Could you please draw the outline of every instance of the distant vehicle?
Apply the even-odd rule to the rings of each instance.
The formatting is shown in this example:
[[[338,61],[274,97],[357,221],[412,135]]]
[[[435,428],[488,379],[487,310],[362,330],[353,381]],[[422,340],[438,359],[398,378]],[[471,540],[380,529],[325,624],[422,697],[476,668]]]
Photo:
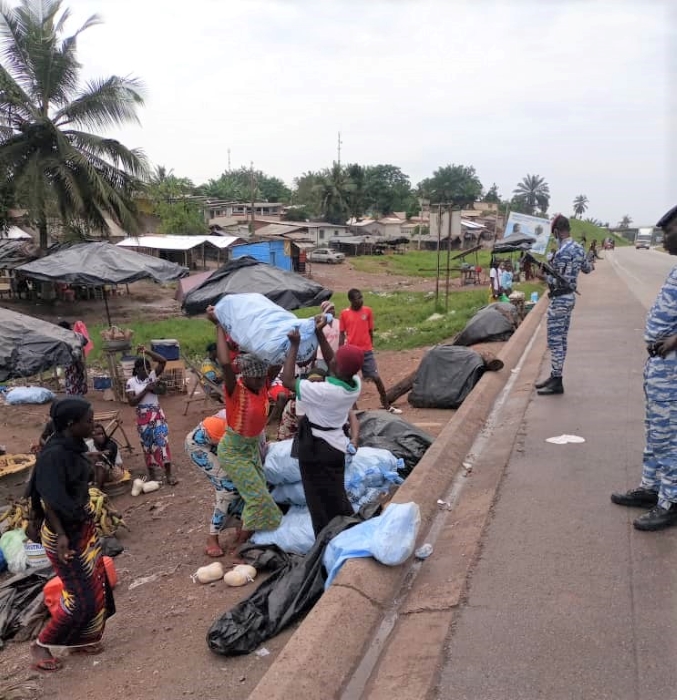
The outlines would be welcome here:
[[[322,249],[317,249],[311,252],[308,257],[310,262],[315,262],[333,264],[342,263],[345,259],[345,255],[342,253],[331,250],[331,249],[324,248]]]
[[[637,233],[635,239],[635,249],[650,249],[653,239],[653,228],[640,228]]]

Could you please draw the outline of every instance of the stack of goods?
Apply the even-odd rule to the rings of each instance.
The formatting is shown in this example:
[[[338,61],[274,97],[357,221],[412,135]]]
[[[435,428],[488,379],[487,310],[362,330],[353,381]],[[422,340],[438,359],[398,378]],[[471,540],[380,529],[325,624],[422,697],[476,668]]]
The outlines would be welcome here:
[[[291,439],[269,445],[264,466],[265,479],[274,486],[272,495],[277,504],[290,506],[277,530],[269,532],[257,532],[252,538],[253,543],[259,545],[276,544],[285,551],[297,554],[306,554],[315,540],[310,515],[306,504],[298,460],[291,456]],[[365,447],[359,449],[354,456],[346,455],[345,487],[348,496],[356,512],[364,505],[376,501],[403,481],[397,470],[403,468],[405,463],[386,450]]]
[[[97,530],[100,536],[106,537],[113,536],[120,527],[128,529],[122,515],[111,506],[109,498],[107,494],[95,487],[90,487],[89,491],[90,501]]]

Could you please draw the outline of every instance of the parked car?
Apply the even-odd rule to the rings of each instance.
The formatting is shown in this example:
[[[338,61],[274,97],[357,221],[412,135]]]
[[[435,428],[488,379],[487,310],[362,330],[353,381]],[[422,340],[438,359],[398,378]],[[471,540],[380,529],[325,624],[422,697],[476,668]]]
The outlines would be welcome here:
[[[310,262],[316,262],[334,264],[342,263],[345,259],[344,253],[337,252],[327,248],[313,250],[309,255],[308,258]]]

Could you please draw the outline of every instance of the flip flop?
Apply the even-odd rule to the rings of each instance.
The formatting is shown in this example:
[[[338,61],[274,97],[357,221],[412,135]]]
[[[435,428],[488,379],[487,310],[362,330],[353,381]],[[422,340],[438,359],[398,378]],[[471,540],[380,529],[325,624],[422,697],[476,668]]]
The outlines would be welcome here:
[[[61,664],[60,660],[54,657],[42,659],[31,664],[31,669],[39,671],[48,672],[56,672],[61,668]]]
[[[221,547],[215,546],[210,546],[212,547],[207,547],[205,551],[205,555],[212,558],[216,558],[223,557],[225,553]]]

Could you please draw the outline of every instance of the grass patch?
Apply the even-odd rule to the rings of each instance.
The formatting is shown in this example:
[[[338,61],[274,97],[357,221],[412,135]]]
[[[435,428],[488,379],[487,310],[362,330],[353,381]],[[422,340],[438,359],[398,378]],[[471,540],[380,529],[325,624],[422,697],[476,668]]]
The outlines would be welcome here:
[[[488,287],[454,292],[449,295],[449,312],[444,312],[444,296],[440,297],[441,307],[435,305],[434,293],[406,292],[378,293],[364,291],[365,304],[373,309],[375,320],[375,345],[378,350],[402,350],[435,344],[449,338],[460,331],[475,312],[488,303]],[[204,318],[176,318],[156,321],[134,320],[123,325],[134,330],[133,348],[140,344],[150,345],[151,339],[174,338],[180,342],[182,353],[193,360],[203,358],[206,345],[214,340],[214,326]],[[105,326],[96,325],[89,328],[96,345],[88,360],[90,365],[102,366],[104,359],[101,351],[100,332]],[[336,293],[332,298],[338,312],[349,306],[346,293]],[[530,283],[517,285],[517,289],[525,292],[527,299],[534,290],[543,293],[543,285]],[[319,307],[296,310],[297,318],[307,318],[319,313]],[[430,319],[434,314],[440,314],[442,318]]]
[[[371,274],[389,274],[413,277],[435,278],[437,267],[437,251],[425,251],[411,250],[403,254],[398,254],[363,256],[350,257],[350,261],[354,268],[361,272]],[[488,270],[492,253],[488,250],[482,250],[477,253],[477,262],[484,270]],[[444,277],[447,261],[447,251],[442,251],[440,257],[440,266]],[[475,252],[466,257],[468,264],[475,265]],[[451,261],[451,267],[460,268],[462,260]],[[452,279],[460,277],[460,271],[453,270],[451,274]],[[451,251],[452,257],[461,251]]]
[[[619,247],[632,245],[632,243],[621,236],[609,232],[607,229],[601,228],[591,223],[572,218],[570,220],[572,233],[572,237],[576,240],[580,242],[582,236],[585,235],[587,242],[586,249],[591,244],[592,240],[596,240],[598,244],[598,248],[601,250],[604,239],[610,237],[615,243]]]

